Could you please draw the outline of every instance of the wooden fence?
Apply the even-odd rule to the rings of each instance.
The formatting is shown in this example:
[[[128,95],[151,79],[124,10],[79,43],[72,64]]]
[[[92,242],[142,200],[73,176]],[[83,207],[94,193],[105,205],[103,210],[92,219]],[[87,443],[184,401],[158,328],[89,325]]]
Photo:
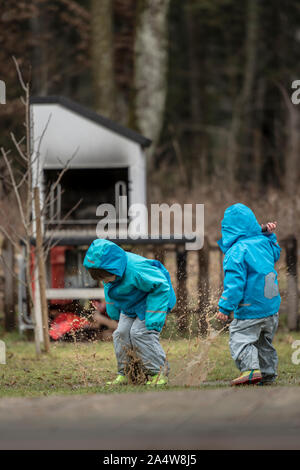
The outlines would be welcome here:
[[[298,278],[298,245],[296,237],[292,235],[280,241],[283,252],[281,256],[285,256],[285,260],[287,279],[286,295],[287,303],[286,301],[287,324],[289,330],[294,331],[299,329],[299,301]],[[220,273],[220,288],[223,284],[223,255],[217,244],[211,244],[207,238],[205,238],[204,246],[198,253],[198,260],[199,264],[198,277],[199,313],[199,332],[204,334],[207,327],[205,311],[210,302],[210,256],[212,251],[218,251],[219,255]],[[187,261],[187,251],[180,253],[177,251],[177,270],[178,287],[177,294],[186,293],[187,269],[186,271]],[[187,310],[187,295],[182,295],[180,302],[180,306],[184,312]]]
[[[188,265],[187,261],[188,253],[185,248],[185,243],[178,241],[165,241],[158,240],[154,243],[148,242],[141,245],[145,254],[149,249],[153,252],[155,258],[164,263],[166,255],[170,251],[176,254],[177,298],[177,304],[175,312],[178,318],[178,328],[184,331],[187,327],[189,314],[187,280],[188,282]],[[197,252],[198,261],[197,298],[197,305],[196,312],[199,316],[199,334],[204,335],[207,329],[206,314],[207,309],[210,303],[210,261],[211,253],[218,250],[219,254],[220,278],[220,288],[223,282],[223,272],[222,267],[223,255],[216,244],[211,244],[206,236],[203,248]],[[295,236],[290,236],[279,242],[285,253],[285,258],[287,278],[286,299],[287,297],[287,322],[289,330],[297,330],[299,326],[298,299],[299,298],[298,287],[298,274],[297,270],[298,260],[298,253],[297,240]],[[12,245],[6,240],[2,246],[3,294],[4,300],[3,304],[5,320],[5,330],[12,330],[16,325],[16,317],[15,313],[16,305],[16,283],[13,275],[15,258]],[[139,246],[139,241],[126,242],[126,249],[131,245]]]

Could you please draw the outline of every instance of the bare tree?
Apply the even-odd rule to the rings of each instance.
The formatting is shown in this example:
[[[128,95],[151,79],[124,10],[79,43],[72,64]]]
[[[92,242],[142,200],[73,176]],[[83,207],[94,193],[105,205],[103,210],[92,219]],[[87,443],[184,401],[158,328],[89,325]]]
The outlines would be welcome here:
[[[42,142],[47,131],[51,116],[51,114],[37,143],[36,152],[32,154],[31,141],[31,130],[32,122],[30,114],[30,84],[24,81],[17,59],[13,58],[23,93],[21,100],[24,107],[25,120],[24,124],[25,134],[19,141],[12,131],[11,136],[14,152],[1,147],[0,151],[6,168],[7,176],[4,180],[5,184],[9,185],[16,201],[18,216],[21,222],[19,225],[15,220],[0,224],[0,231],[11,243],[18,252],[20,248],[19,243],[22,242],[25,248],[25,260],[26,278],[24,282],[28,298],[29,309],[32,314],[32,320],[34,325],[36,349],[37,356],[41,353],[41,341],[44,345],[45,351],[48,352],[50,347],[48,327],[48,309],[46,297],[46,285],[45,262],[50,249],[53,245],[51,233],[48,240],[43,240],[42,225],[42,218],[46,215],[50,202],[50,194],[45,194],[41,204],[39,190],[40,172],[44,170],[40,166],[40,150]],[[54,185],[58,185],[72,160],[77,153],[77,149],[60,172]],[[34,263],[32,263],[32,253],[33,247],[32,242],[35,238],[36,245],[34,249]],[[69,216],[78,205],[80,201],[67,213],[63,220]],[[41,321],[36,312],[40,305],[42,315]],[[40,296],[39,300],[32,287],[33,283]],[[21,165],[21,171],[16,164],[16,160]],[[7,269],[13,270],[12,266],[6,266]],[[0,208],[3,214],[4,209]],[[11,157],[15,157],[15,162]],[[56,214],[52,214],[54,219]]]
[[[22,163],[24,173],[22,177],[18,179],[15,171],[13,162],[10,158],[11,151],[1,147],[1,154],[5,163],[11,185],[17,204],[18,211],[21,221],[22,233],[14,233],[14,237],[10,236],[7,230],[2,225],[0,228],[3,234],[11,240],[17,250],[19,240],[22,240],[26,249],[26,278],[27,280],[26,287],[29,297],[31,311],[35,313],[33,292],[31,280],[32,276],[31,269],[31,239],[33,235],[32,198],[32,163],[30,145],[31,130],[30,125],[30,86],[28,82],[25,83],[18,64],[17,60],[13,58],[23,93],[21,100],[24,106],[25,122],[24,121],[25,130],[25,134],[19,142],[12,132],[11,137],[15,150],[15,154]],[[40,337],[39,326],[35,314],[33,319],[34,323],[36,350],[37,355],[41,354],[40,343]],[[23,198],[21,192],[25,185],[25,198]],[[11,231],[15,232],[13,226]]]

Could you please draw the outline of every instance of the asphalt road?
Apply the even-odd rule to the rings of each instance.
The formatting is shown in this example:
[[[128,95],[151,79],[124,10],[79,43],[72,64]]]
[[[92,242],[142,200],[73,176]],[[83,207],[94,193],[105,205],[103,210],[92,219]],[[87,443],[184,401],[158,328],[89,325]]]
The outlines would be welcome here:
[[[245,389],[236,389],[226,388],[214,390],[150,392],[139,394],[88,395],[35,398],[10,398],[0,399],[0,449],[103,449],[107,450],[122,449],[149,449],[300,449],[300,387],[282,387],[266,388],[253,387]]]

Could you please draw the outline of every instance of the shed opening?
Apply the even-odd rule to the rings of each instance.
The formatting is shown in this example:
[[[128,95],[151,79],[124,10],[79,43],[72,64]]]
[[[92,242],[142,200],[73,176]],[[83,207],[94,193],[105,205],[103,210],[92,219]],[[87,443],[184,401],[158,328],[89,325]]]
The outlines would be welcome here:
[[[98,206],[103,203],[108,203],[118,207],[117,195],[128,195],[128,168],[80,169],[69,169],[62,177],[58,185],[56,183],[58,179],[61,169],[48,169],[44,170],[44,183],[45,193],[49,195],[49,203],[47,209],[46,224],[51,225],[59,223],[62,225],[86,225],[96,223],[94,222],[100,219],[96,217],[96,211]]]

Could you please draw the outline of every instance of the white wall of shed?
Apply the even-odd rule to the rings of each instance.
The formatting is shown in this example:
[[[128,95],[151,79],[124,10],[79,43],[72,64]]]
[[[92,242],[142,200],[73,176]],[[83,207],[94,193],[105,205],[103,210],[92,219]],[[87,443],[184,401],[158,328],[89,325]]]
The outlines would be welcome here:
[[[139,144],[76,113],[58,104],[31,104],[33,155],[33,185],[38,185],[41,189],[41,200],[43,200],[43,171],[47,169],[62,169],[67,166],[71,169],[106,168],[118,168],[127,167],[129,180],[128,189],[129,204],[147,204],[146,178],[146,155]],[[147,231],[147,221],[146,216],[143,222],[143,231]]]
[[[113,131],[74,112],[69,110],[58,104],[33,104],[32,108],[33,130],[33,139],[34,151],[37,151],[40,144],[40,166],[49,169],[64,168],[69,161],[73,154],[74,155],[70,163],[70,168],[105,168],[126,167],[137,164],[141,156],[141,148],[139,144]],[[47,129],[42,140],[40,139],[47,125]]]

